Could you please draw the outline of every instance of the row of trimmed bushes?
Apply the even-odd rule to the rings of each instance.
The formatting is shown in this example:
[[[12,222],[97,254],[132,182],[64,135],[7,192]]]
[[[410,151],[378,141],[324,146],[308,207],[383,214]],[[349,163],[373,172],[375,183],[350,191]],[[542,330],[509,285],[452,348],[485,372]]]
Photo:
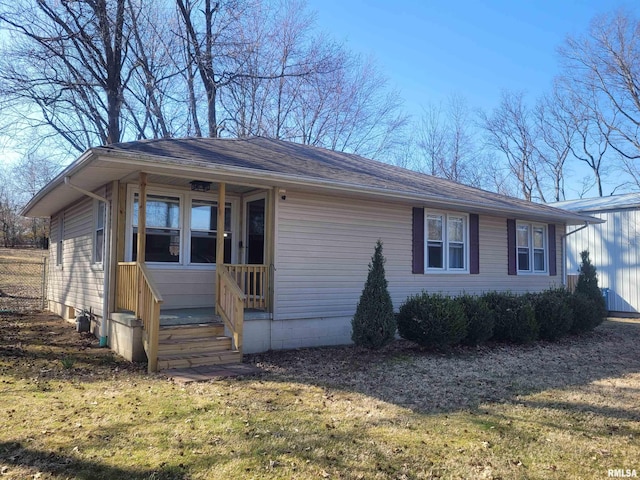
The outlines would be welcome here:
[[[468,345],[477,345],[490,340],[502,342],[529,343],[538,339],[555,340],[568,334],[591,330],[602,322],[606,313],[601,303],[582,293],[571,293],[562,287],[537,293],[518,295],[507,292],[489,292],[480,296],[466,295],[452,297],[425,292],[409,297],[401,307],[397,316],[397,327],[401,337],[427,347],[443,348],[461,343]]]

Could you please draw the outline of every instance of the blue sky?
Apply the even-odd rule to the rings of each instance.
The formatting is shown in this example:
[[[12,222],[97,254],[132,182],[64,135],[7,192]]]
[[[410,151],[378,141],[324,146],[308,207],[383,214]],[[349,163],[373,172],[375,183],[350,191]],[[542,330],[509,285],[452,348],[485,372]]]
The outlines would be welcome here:
[[[407,112],[418,118],[429,104],[444,102],[453,94],[466,98],[470,109],[480,108],[488,112],[498,105],[502,90],[524,91],[526,101],[533,104],[537,98],[551,89],[553,79],[559,72],[558,48],[569,35],[579,36],[587,31],[590,21],[597,15],[623,8],[635,13],[640,13],[640,6],[632,1],[582,0],[351,0],[307,0],[309,9],[316,12],[318,27],[338,40],[344,41],[353,52],[376,57],[380,69],[389,79],[391,85],[400,91]],[[587,167],[575,162],[567,167],[566,198],[575,198],[581,189],[581,179],[590,173]],[[606,196],[620,183],[620,175],[604,182]],[[586,195],[598,195],[593,187]]]
[[[376,57],[380,68],[400,91],[410,112],[419,115],[422,106],[445,99],[452,94],[459,94],[466,98],[471,106],[490,110],[498,103],[501,89],[524,90],[531,101],[549,88],[558,68],[557,48],[568,35],[584,33],[593,16],[623,6],[630,8],[633,4],[591,0],[475,0],[399,0],[391,1],[369,0],[308,0],[309,8],[316,12],[319,27],[339,40],[344,40],[353,51]]]

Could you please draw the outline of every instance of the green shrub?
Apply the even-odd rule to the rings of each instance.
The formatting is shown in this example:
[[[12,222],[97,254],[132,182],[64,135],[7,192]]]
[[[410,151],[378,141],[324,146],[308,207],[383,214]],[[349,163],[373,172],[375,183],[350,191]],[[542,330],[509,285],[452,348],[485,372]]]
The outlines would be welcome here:
[[[575,292],[571,298],[571,307],[573,311],[573,321],[571,329],[571,332],[575,333],[579,333],[592,330],[597,326],[601,324],[603,320],[603,315],[598,305],[590,298],[586,294]]]
[[[580,271],[574,294],[588,298],[592,303],[593,312],[586,318],[575,319],[579,323],[573,331],[581,331],[593,329],[603,321],[607,313],[606,308],[606,304],[598,284],[596,269],[590,262],[588,250],[580,253],[581,259]],[[580,304],[577,308],[583,308]],[[581,303],[581,299],[576,302]]]
[[[379,348],[389,343],[395,337],[396,329],[396,320],[385,274],[384,266],[385,260],[382,254],[383,244],[379,239],[376,244],[372,261],[369,265],[369,270],[366,282],[352,321],[352,339],[355,344],[369,348]]]
[[[493,335],[494,326],[495,322],[493,314],[486,301],[480,297],[466,294],[460,296],[456,299],[461,305],[465,313],[467,321],[467,332],[465,337],[461,342],[467,345],[478,345],[483,343],[490,339]]]
[[[540,293],[527,295],[534,306],[536,320],[539,326],[539,337],[548,340],[555,340],[567,334],[570,330],[573,324],[572,294],[563,288],[545,290]]]
[[[398,316],[398,331],[401,337],[427,347],[442,348],[457,344],[466,336],[466,329],[467,321],[461,303],[450,297],[439,294],[429,294],[425,292],[421,294],[409,297],[400,308]]]
[[[508,292],[504,293],[500,292],[489,292],[484,294],[481,298],[485,300],[492,311],[494,316],[495,322],[493,339],[497,341],[524,343],[535,341],[538,337],[539,327],[536,320],[534,308],[529,298],[525,296],[518,296]]]

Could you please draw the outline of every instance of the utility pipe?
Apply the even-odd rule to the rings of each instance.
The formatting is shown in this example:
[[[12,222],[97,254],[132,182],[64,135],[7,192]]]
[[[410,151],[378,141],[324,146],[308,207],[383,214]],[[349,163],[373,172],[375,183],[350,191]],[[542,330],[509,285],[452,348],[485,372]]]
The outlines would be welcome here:
[[[566,233],[561,236],[562,240],[563,256],[563,276],[562,281],[563,287],[567,285],[567,237],[576,233],[588,227],[591,224],[586,220],[584,225],[571,231],[571,232]]]
[[[92,192],[86,190],[71,183],[70,177],[66,176],[64,179],[65,184],[79,192],[89,197],[105,203],[105,239],[103,265],[103,297],[102,320],[100,324],[99,335],[99,343],[101,347],[106,347],[108,343],[107,319],[109,315],[109,301],[110,261],[110,251],[112,230],[110,222],[111,212],[111,202],[105,198]]]

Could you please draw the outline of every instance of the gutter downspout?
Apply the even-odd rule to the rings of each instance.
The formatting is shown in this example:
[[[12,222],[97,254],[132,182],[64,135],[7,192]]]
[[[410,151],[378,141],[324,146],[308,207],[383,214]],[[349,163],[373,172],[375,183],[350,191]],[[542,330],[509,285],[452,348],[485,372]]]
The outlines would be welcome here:
[[[83,189],[71,183],[70,177],[64,176],[64,183],[75,190],[89,197],[105,203],[105,233],[108,227],[108,236],[105,234],[105,250],[103,262],[103,297],[102,320],[100,324],[99,335],[99,343],[100,347],[106,347],[108,343],[107,319],[109,315],[109,297],[110,271],[110,250],[112,230],[110,222],[111,212],[111,202],[104,197]]]
[[[562,240],[563,258],[563,268],[562,285],[565,286],[567,285],[567,261],[566,257],[567,253],[567,237],[576,233],[588,227],[591,224],[586,220],[584,225],[571,231],[571,232],[566,233],[561,236]]]

